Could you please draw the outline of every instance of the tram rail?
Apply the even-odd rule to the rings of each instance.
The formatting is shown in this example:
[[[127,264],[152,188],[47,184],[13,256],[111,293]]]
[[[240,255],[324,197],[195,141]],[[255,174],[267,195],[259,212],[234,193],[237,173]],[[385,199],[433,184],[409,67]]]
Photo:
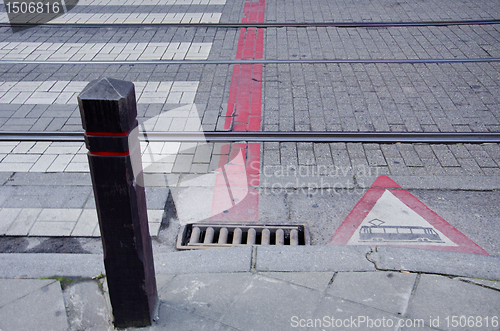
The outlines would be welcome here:
[[[38,61],[26,60],[0,60],[0,65],[17,65],[21,64],[46,65],[182,65],[186,64],[207,65],[226,65],[249,64],[345,64],[414,64],[421,63],[425,64],[436,63],[470,63],[493,62],[500,62],[500,57],[487,57],[483,58],[448,58],[438,59],[434,58],[422,59],[253,59],[231,60],[137,60],[115,61],[46,61],[42,60]]]
[[[357,22],[278,22],[256,23],[92,23],[88,24],[82,23],[45,23],[41,24],[37,23],[0,23],[0,27],[33,27],[38,26],[52,28],[108,28],[112,27],[129,28],[175,27],[194,28],[267,28],[296,27],[296,28],[319,27],[354,28],[401,27],[441,26],[474,25],[493,25],[500,24],[500,19],[492,19],[488,20],[459,20],[437,21],[417,21]]]
[[[382,143],[413,143],[446,144],[469,143],[475,144],[486,143],[500,143],[500,133],[490,132],[434,132],[430,133],[420,132],[316,132],[232,131],[211,131],[209,132],[141,132],[138,137],[143,141],[156,141],[197,142],[210,141],[233,142],[239,141],[256,142],[313,142],[317,143],[334,142]],[[479,58],[375,59],[259,59],[227,60],[146,60],[124,61],[62,61],[0,60],[0,65],[145,65],[177,65],[192,64],[201,65],[272,64],[393,64],[467,63],[500,62],[500,57]],[[36,26],[43,28],[112,28],[116,27],[139,28],[181,27],[187,28],[263,28],[296,27],[300,28],[315,27],[360,28],[408,27],[429,26],[484,25],[491,25],[500,24],[500,19],[485,20],[429,21],[399,22],[316,22],[296,23],[292,22],[244,23],[186,23],[108,24],[84,24],[72,23],[68,24],[50,23],[40,24],[0,23],[0,27],[13,26],[23,27]],[[84,132],[44,132],[0,131],[0,141],[23,141],[84,142]]]
[[[500,143],[500,133],[490,132],[403,132],[288,132],[262,131],[218,131],[196,132],[139,132],[140,141],[155,142],[235,142],[241,141],[250,142],[302,142],[325,143],[341,142],[362,143],[413,143],[448,144],[467,143],[471,144],[492,143]],[[39,141],[62,142],[84,142],[84,132],[47,132],[2,131],[0,135],[0,141]]]

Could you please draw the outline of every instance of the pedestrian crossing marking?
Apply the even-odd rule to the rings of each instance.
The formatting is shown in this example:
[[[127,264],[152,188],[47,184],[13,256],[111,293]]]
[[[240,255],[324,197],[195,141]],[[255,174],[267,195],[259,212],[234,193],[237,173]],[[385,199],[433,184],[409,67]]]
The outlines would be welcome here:
[[[123,60],[127,61],[138,60],[202,60],[207,59],[211,49],[212,43],[199,43],[183,42],[161,43],[66,43],[34,42],[0,42],[0,60],[53,61],[106,61]]]

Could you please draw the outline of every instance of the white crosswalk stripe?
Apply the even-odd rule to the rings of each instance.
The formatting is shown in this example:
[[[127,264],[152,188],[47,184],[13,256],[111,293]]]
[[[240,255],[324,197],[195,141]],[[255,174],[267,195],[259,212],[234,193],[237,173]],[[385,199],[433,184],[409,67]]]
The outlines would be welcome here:
[[[209,12],[201,13],[72,13],[71,12],[55,18],[49,21],[50,23],[63,24],[139,24],[162,23],[188,24],[191,23],[218,23],[221,17],[221,13],[213,13]],[[0,23],[9,23],[9,19],[6,13],[0,13]]]
[[[74,142],[38,142],[2,141],[0,144],[0,172],[33,172],[37,173],[42,172],[89,172],[87,153],[87,149],[84,143]],[[174,163],[179,152],[187,153],[181,150],[181,143],[177,142],[140,142],[143,165],[143,171],[146,173],[171,173]],[[180,131],[176,127],[175,131]],[[198,144],[194,143],[195,148]],[[168,125],[166,129],[168,132]]]
[[[0,104],[77,104],[77,96],[89,82],[83,81],[22,81],[20,82],[0,82]],[[150,104],[193,104],[199,82],[195,81],[150,81],[148,82],[134,82],[137,103]]]
[[[86,24],[138,24],[161,23],[218,23],[222,13],[111,13],[107,14],[77,13],[68,13],[50,21],[50,23],[60,23],[69,24],[73,23]]]
[[[0,236],[6,235],[11,236],[69,236],[96,237],[100,236],[97,213],[96,209],[68,208],[63,209],[53,208],[0,208],[0,215],[4,224],[8,224],[0,232]],[[147,210],[150,235],[157,236],[162,221],[163,210]]]
[[[226,0],[80,0],[78,3],[79,6],[87,5],[100,6],[108,5],[121,6],[147,6],[170,5],[224,5],[226,2]]]
[[[125,60],[200,60],[207,59],[211,49],[212,43],[192,43],[188,42],[158,43],[52,43],[46,42],[42,43],[34,42],[0,42],[0,60],[63,61],[102,61]]]

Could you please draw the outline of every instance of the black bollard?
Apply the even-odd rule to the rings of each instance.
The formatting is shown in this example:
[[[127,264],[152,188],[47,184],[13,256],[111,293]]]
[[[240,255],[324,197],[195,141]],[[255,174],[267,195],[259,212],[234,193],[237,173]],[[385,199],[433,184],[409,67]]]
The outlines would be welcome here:
[[[104,253],[104,261],[115,327],[141,327],[150,325],[156,313],[158,302],[151,239],[149,232],[140,147],[138,136],[137,110],[136,105],[134,83],[108,78],[91,81],[78,96],[78,101],[84,130],[93,187]]]

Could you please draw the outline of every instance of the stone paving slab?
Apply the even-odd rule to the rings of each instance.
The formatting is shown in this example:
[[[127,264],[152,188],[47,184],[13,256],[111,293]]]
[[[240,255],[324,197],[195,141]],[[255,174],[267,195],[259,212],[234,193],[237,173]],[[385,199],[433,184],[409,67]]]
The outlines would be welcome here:
[[[496,62],[475,64],[443,64],[337,65],[264,65],[263,89],[264,93],[262,124],[264,131],[307,131],[428,132],[498,132],[500,126],[498,118],[498,70]],[[184,102],[195,102],[203,129],[211,131],[219,128],[216,124],[225,117],[229,87],[227,66],[206,65],[189,68],[185,66],[167,66],[175,71],[174,82],[188,75],[199,82],[197,92]],[[55,104],[72,102],[77,92],[67,93],[63,91],[51,94],[47,90],[43,103],[49,103],[45,110],[41,104],[30,110],[28,105],[2,107],[1,119],[2,129],[54,130],[78,130],[78,114],[75,107],[57,108]],[[137,81],[141,76],[146,81],[161,77],[155,71],[163,72],[166,68],[158,66],[144,66],[141,72],[127,66],[118,66],[114,71],[108,65],[105,69],[114,72],[107,75],[114,78]],[[89,66],[73,67],[62,66],[60,70],[50,72],[50,77],[58,79],[64,77],[60,83],[68,82],[68,70],[75,70],[79,81],[83,82],[102,76]],[[137,99],[150,104],[140,106],[139,117],[142,122],[160,113],[152,103],[164,100],[168,102],[182,102],[182,98],[169,98],[159,92],[149,98]],[[13,103],[29,100],[36,96],[27,91],[15,91],[16,87],[6,81],[2,96],[4,102]],[[19,88],[25,84],[39,84],[28,77],[36,73],[38,77],[47,71],[39,66],[28,66],[17,72],[10,82],[20,79]],[[431,159],[425,163],[413,161],[415,154],[406,152],[402,155],[394,154],[394,161],[407,163],[413,166],[433,166],[436,161]],[[460,163],[448,163],[444,157],[439,160],[450,166],[464,166],[474,172],[477,168],[467,160]],[[370,164],[385,165],[385,161],[380,159],[380,152],[375,150],[370,155]],[[47,83],[60,81],[46,79]],[[158,82],[166,80],[164,74]],[[5,73],[1,76],[7,78],[10,74]],[[77,84],[76,80],[68,85]],[[10,71],[8,66],[1,66]]]
[[[138,0],[129,0],[125,1],[113,0],[80,0],[77,5],[80,6],[121,6],[125,5],[142,6],[149,6],[172,5],[224,5],[226,2],[226,0]]]
[[[365,21],[369,22],[392,21],[430,21],[480,19],[498,19],[500,15],[499,9],[494,0],[464,1],[459,3],[449,0],[444,1],[428,0],[421,2],[395,2],[388,0],[371,1],[367,0],[353,2],[349,1],[341,1],[313,0],[305,2],[296,2],[290,3],[284,0],[266,0],[266,21],[273,22],[360,22]]]
[[[321,247],[312,247],[308,250],[279,251],[282,258],[290,253],[301,261],[310,257],[310,253],[329,264],[329,272],[298,272],[301,267],[270,272],[258,271],[258,264],[264,247],[257,247],[257,254],[252,254],[252,247],[242,247],[161,254],[156,254],[155,262],[160,300],[159,320],[149,329],[173,328],[177,330],[187,330],[194,326],[209,325],[211,329],[246,330],[273,330],[303,327],[330,327],[337,320],[360,329],[374,329],[368,323],[392,323],[384,329],[399,330],[401,326],[449,330],[445,317],[460,316],[481,316],[483,324],[487,314],[489,324],[497,314],[498,290],[494,290],[495,282],[489,281],[489,286],[484,288],[484,281],[474,283],[470,279],[451,278],[446,274],[469,273],[457,264],[454,272],[446,268],[432,274],[396,269],[390,271],[366,270],[362,272],[345,271],[344,265],[350,264],[354,267],[363,261],[370,261],[374,253],[368,255],[357,247],[346,247],[339,251],[326,251]],[[60,284],[52,280],[10,279],[20,277],[26,278],[63,276],[91,278],[103,270],[101,254],[1,254],[0,259],[1,268],[0,287],[17,290],[11,294],[22,298],[24,306],[36,304],[35,296],[22,296],[42,286],[54,286],[54,295],[62,299]],[[105,327],[110,322],[106,317],[106,285],[103,292],[97,290],[96,280],[69,284],[63,291],[69,313],[67,320],[71,325],[96,324]],[[463,260],[467,254],[447,253],[430,257],[436,266],[445,266],[441,262],[452,259]],[[379,247],[377,253],[389,260],[400,251],[404,254],[405,249],[384,250]],[[471,269],[481,270],[483,262],[470,259]],[[413,250],[412,259],[418,259],[429,251]],[[484,262],[496,265],[495,258],[484,256]],[[82,297],[90,298],[95,305],[82,304]],[[349,255],[340,265],[332,260],[332,252],[337,261]],[[13,301],[12,295],[2,295],[3,301]],[[1,321],[12,323],[19,322],[9,317]],[[277,250],[268,260],[275,263]],[[0,313],[5,308],[0,301]],[[496,330],[491,325],[486,330]]]
[[[500,292],[480,287],[457,280],[449,279],[435,275],[427,275],[425,274],[420,276],[418,285],[408,312],[408,318],[413,319],[424,319],[427,326],[439,326],[439,329],[446,330],[455,330],[460,324],[460,318],[462,318],[462,325],[464,325],[464,316],[466,320],[471,316],[473,321],[472,326],[476,328],[481,324],[480,329],[487,330],[494,330],[498,328],[498,325],[492,325],[492,317],[497,316],[500,309]],[[431,315],[434,320],[439,316],[439,323],[430,324]]]
[[[32,61],[40,60],[43,61],[90,61],[137,60],[141,61],[154,60],[202,60],[207,58],[211,47],[210,43],[103,43],[60,43],[0,42],[0,60],[10,60],[19,61],[23,60]]]
[[[218,23],[222,13],[145,13],[141,14],[135,13],[121,13],[99,14],[73,13],[68,13],[50,21],[51,24],[141,24],[164,23],[176,24],[205,23]],[[8,16],[0,14],[0,23],[9,23],[10,21]],[[27,23],[32,23],[28,21]]]
[[[303,246],[299,247],[257,246],[256,270],[261,271],[313,271],[317,272],[322,271],[331,271],[332,268],[338,271],[370,271],[374,270],[374,265],[367,260],[358,258],[371,251],[369,247],[351,247],[347,248],[338,246]]]
[[[110,330],[112,323],[112,308],[109,299],[109,297],[106,279],[95,279],[76,282],[65,286],[63,292],[68,320],[71,330]]]
[[[0,83],[0,103],[5,104],[21,104],[28,105],[45,104],[49,105],[56,104],[70,104],[77,105],[77,97],[89,82],[81,81],[33,81],[31,82],[23,81],[21,82],[6,82]],[[137,103],[154,104],[193,104],[196,92],[199,82],[194,81],[161,81],[159,82],[149,81],[147,82],[134,82]],[[46,112],[44,117],[50,115]],[[52,114],[58,117],[58,114]]]
[[[498,132],[499,127],[498,116],[498,81],[499,63],[455,63],[453,64],[291,64],[265,65],[263,71],[263,131],[332,131],[349,132],[354,131],[383,132]]]
[[[104,272],[103,256],[98,254],[59,254],[55,253],[51,254],[35,254],[14,253],[10,254],[0,254],[0,263],[2,266],[2,278],[32,278],[60,276],[69,277],[77,277],[92,278]]]
[[[83,143],[75,142],[51,142],[47,144],[43,142],[28,142],[11,141],[7,142],[0,142],[0,172],[11,172],[56,173],[67,172],[82,173],[89,172],[87,156],[87,149]],[[230,152],[228,147],[226,152],[220,152],[220,146],[227,146],[231,144],[217,143],[196,143],[164,142],[141,142],[142,162],[143,172],[147,174],[168,174],[172,173],[199,174],[215,173],[220,168],[219,161]],[[164,117],[174,121],[177,117]],[[199,185],[204,179],[194,181]],[[214,150],[214,146],[218,146],[219,150]],[[169,114],[173,116],[180,116],[177,114]],[[171,183],[174,187],[177,183]],[[190,184],[195,184],[192,180]]]
[[[481,318],[481,329],[496,330],[495,324],[498,319],[496,306],[498,291],[439,275],[371,271],[373,272],[336,272],[323,273],[326,278],[321,289],[316,289],[317,281],[306,280],[315,273],[288,273],[284,279],[280,273],[241,272],[231,273],[211,273],[157,274],[160,303],[158,319],[151,327],[141,329],[155,330],[165,329],[186,330],[210,328],[210,330],[283,330],[293,328],[306,328],[310,329],[340,327],[368,330],[379,324],[383,330],[402,330],[418,328],[425,330],[448,330],[453,317],[472,316],[475,324]],[[59,320],[44,319],[49,323],[48,329],[58,330],[57,323],[67,323],[73,328],[82,327],[104,329],[112,328],[106,281],[102,290],[98,288],[97,280],[81,281],[67,285],[61,290],[59,283],[53,280],[13,279],[1,279],[0,285],[13,289],[31,293],[19,300],[27,306],[40,310],[40,286],[50,287],[44,296],[54,298],[58,302],[57,309],[66,306],[67,314],[58,314]],[[367,285],[352,293],[348,293],[349,299],[342,299],[342,286],[355,286],[352,277]],[[8,316],[1,321],[21,331],[20,323],[31,323],[31,317],[21,321]],[[395,312],[384,305],[384,298],[397,301],[402,311]],[[381,303],[365,299],[382,297]],[[401,279],[409,280],[401,288]],[[402,297],[399,289],[406,293]],[[489,319],[487,327],[485,313]],[[0,306],[0,312],[6,309]]]
[[[498,256],[481,256],[473,254],[463,254],[439,251],[424,251],[407,248],[381,247],[377,247],[377,251],[370,254],[369,259],[373,261],[379,270],[405,270],[413,272],[434,273],[441,274],[456,275],[495,280],[500,280],[500,265]]]
[[[67,319],[64,302],[59,282],[54,280],[40,280],[32,279],[28,280],[14,279],[3,279],[1,282],[0,292],[4,302],[0,306],[0,327],[4,330],[32,330],[36,329],[53,330],[67,330],[69,325]]]
[[[387,175],[404,178],[405,181],[414,177],[410,185],[415,188],[462,188],[481,187],[495,189],[498,185],[496,179],[500,171],[500,148],[498,144],[465,144],[443,145],[421,144],[377,144],[343,143],[264,143],[263,148],[264,157],[261,167],[261,186],[269,188],[303,187],[328,188],[347,188],[356,186],[369,187],[375,178],[381,175]],[[308,156],[300,155],[300,149],[308,152]],[[378,158],[378,162],[373,162],[373,154]],[[476,177],[485,186],[475,182]]]
[[[366,273],[355,272],[351,273],[339,273],[334,276],[333,283],[326,292],[340,298],[386,311],[396,315],[405,315],[408,303],[417,279],[417,274],[411,274],[387,272],[373,273]]]
[[[481,58],[498,57],[500,50],[498,46],[499,34],[498,25],[467,25],[465,26],[457,26],[435,27],[430,26],[420,27],[389,27],[381,29],[322,27],[313,27],[303,28],[295,27],[265,28],[265,46],[264,59],[426,59],[459,58]]]
[[[62,209],[50,208],[0,208],[0,236],[11,236],[16,237],[35,236],[48,237],[52,236],[61,237],[100,237],[97,214],[96,209],[72,209],[66,208]],[[150,235],[156,237],[158,234],[163,218],[163,210],[154,210],[148,209],[148,219]]]

